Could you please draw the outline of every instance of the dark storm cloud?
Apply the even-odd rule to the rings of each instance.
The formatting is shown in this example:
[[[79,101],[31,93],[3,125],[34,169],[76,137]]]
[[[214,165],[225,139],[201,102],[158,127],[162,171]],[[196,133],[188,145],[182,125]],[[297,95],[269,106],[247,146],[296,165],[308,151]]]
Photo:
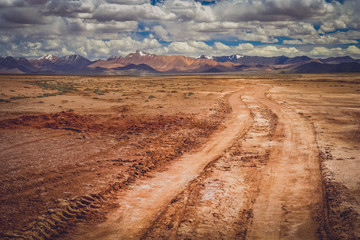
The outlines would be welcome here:
[[[45,4],[49,0],[0,0],[0,8],[9,7],[23,7],[37,5]]]
[[[125,0],[107,0],[105,1],[109,3],[122,4],[133,5],[142,4],[149,3],[149,0],[131,0],[133,1]]]
[[[215,9],[219,17],[224,20],[235,21],[276,21],[299,20],[309,19],[314,17],[318,18],[327,14],[333,10],[333,8],[322,0],[304,1],[300,1],[296,0],[292,1],[286,0],[282,1],[278,0],[272,1],[266,0],[258,1],[248,1],[236,3],[227,1],[224,1],[218,4]]]
[[[67,0],[61,1],[57,0],[53,0],[48,2],[45,6],[44,13],[48,15],[51,15],[65,17],[77,17],[79,13],[90,13],[94,10],[93,7],[94,6],[91,1],[81,1]]]
[[[31,6],[32,5],[39,5],[47,3],[49,0],[27,0],[26,3]]]
[[[109,21],[113,20],[118,21],[126,21],[155,20],[174,20],[176,16],[172,13],[158,7],[149,4],[137,5],[108,4],[103,4],[96,9],[92,15],[92,19],[93,18],[99,21]]]
[[[38,10],[31,8],[14,8],[2,13],[2,18],[10,23],[23,24],[46,24],[48,21],[48,19],[42,16],[40,12]]]

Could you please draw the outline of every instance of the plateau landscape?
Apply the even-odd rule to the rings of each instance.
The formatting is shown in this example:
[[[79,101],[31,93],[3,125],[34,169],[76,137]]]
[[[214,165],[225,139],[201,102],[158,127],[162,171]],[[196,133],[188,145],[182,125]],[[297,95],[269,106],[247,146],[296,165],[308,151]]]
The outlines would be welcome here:
[[[249,73],[331,73],[354,72],[360,72],[360,59],[354,59],[348,56],[344,57],[334,57],[323,59],[314,59],[304,56],[290,58],[285,56],[270,57],[246,56],[235,54],[229,56],[211,57],[203,55],[194,58],[178,55],[172,56],[151,54],[138,50],[134,53],[131,53],[124,57],[120,56],[119,57],[113,56],[103,60],[91,61],[80,55],[68,55],[60,58],[49,54],[36,59],[16,58],[10,56],[0,57],[0,73],[31,74],[54,74],[107,75],[175,74],[198,73],[226,73],[230,72]]]
[[[356,0],[318,0],[296,1],[261,0],[86,0],[82,1],[62,0],[4,0],[0,5],[0,239],[62,239],[66,240],[97,239],[267,239],[360,239],[360,22],[357,14],[360,9],[360,2]]]

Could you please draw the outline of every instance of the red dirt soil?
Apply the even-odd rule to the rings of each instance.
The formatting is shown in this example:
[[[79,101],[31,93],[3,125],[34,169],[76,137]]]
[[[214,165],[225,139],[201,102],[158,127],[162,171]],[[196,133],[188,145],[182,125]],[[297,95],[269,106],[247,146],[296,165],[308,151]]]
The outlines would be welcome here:
[[[230,110],[228,106],[220,102],[220,108],[208,119],[201,119],[190,114],[148,116],[127,116],[111,117],[104,115],[81,115],[69,112],[24,116],[0,121],[1,136],[2,140],[9,138],[9,142],[3,145],[2,158],[7,156],[8,160],[2,170],[2,175],[0,179],[2,192],[1,201],[1,232],[6,234],[2,237],[51,238],[61,235],[67,229],[79,221],[100,221],[111,204],[107,200],[111,198],[113,192],[124,189],[138,177],[151,177],[151,171],[164,169],[167,164],[186,152],[201,145],[209,135],[213,131],[218,127],[221,121]],[[31,136],[24,139],[16,139],[16,134]],[[14,146],[20,146],[22,150],[14,151]]]

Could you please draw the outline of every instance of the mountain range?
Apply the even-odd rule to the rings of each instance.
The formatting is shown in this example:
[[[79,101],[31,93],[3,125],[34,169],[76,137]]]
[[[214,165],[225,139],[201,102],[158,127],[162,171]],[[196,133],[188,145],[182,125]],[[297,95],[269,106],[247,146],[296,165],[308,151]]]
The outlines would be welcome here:
[[[207,73],[238,72],[255,73],[259,72],[300,73],[353,72],[360,72],[360,60],[349,57],[334,57],[323,59],[314,59],[306,56],[290,57],[283,56],[275,57],[245,56],[240,54],[236,54],[228,56],[208,56],[202,55],[196,58],[188,57],[179,55],[175,56],[159,55],[151,54],[141,51],[136,51],[135,53],[131,53],[124,57],[120,57],[112,56],[105,60],[100,60],[92,61],[79,55],[70,55],[59,57],[52,55],[46,55],[37,59],[27,59],[23,57],[0,56],[0,73],[7,74],[121,74],[129,74],[133,75],[150,74],[170,74],[193,73]]]

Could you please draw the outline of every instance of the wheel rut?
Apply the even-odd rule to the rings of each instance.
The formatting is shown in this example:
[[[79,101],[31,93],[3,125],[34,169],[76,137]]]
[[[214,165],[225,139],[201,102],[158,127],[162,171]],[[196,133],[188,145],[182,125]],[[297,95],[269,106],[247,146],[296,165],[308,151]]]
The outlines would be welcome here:
[[[322,225],[322,211],[321,174],[318,149],[316,144],[314,131],[312,125],[307,120],[296,113],[271,101],[267,98],[260,98],[259,101],[270,108],[278,117],[278,127],[274,135],[273,141],[273,145],[270,149],[269,163],[262,171],[262,177],[259,194],[253,207],[253,220],[247,236],[248,239],[320,239],[324,237]]]
[[[305,119],[268,99],[265,95],[268,88],[263,86],[253,86],[243,90],[241,99],[248,109],[253,119],[252,125],[247,133],[238,137],[222,156],[208,165],[201,174],[180,194],[167,206],[142,239],[317,239],[322,238],[322,220],[321,178],[317,148],[311,125]]]
[[[116,202],[119,207],[106,216],[107,220],[91,229],[91,231],[81,236],[77,236],[76,239],[138,239],[144,234],[158,214],[170,201],[185,189],[187,185],[197,177],[208,163],[220,157],[223,153],[236,138],[244,134],[251,124],[251,116],[245,105],[240,98],[240,92],[235,92],[229,98],[229,103],[232,109],[232,112],[224,124],[225,128],[214,133],[205,146],[195,153],[186,154],[177,161],[172,164],[166,171],[155,173],[153,177],[137,181],[130,189],[125,192],[118,194]]]
[[[204,147],[195,153],[185,154],[182,158],[175,162],[165,171],[156,173],[153,178],[139,180],[128,190],[119,194],[115,202],[120,206],[107,215],[107,220],[76,239],[320,239],[324,237],[322,226],[322,208],[321,175],[318,152],[313,129],[308,121],[289,109],[272,101],[265,95],[269,88],[265,86],[249,85],[232,95],[228,99],[233,111],[225,124],[225,129],[216,132]]]
[[[271,139],[277,124],[277,116],[268,108],[256,99],[257,90],[264,94],[266,87],[257,88],[249,87],[242,92],[242,99],[252,117],[252,125],[246,134],[238,137],[221,157],[209,164],[198,178],[190,184],[186,190],[174,200],[172,204],[166,209],[143,238],[144,239],[240,239],[246,238],[247,228],[253,216],[251,207],[257,196],[259,189],[260,169],[266,165],[269,159],[269,149],[271,145]],[[180,219],[176,214],[181,215]]]

